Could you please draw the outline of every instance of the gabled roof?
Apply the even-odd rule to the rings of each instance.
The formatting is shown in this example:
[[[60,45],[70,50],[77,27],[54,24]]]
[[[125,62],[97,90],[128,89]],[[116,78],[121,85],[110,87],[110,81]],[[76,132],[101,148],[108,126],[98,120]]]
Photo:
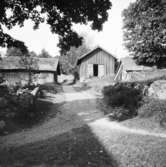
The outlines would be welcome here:
[[[141,65],[137,65],[132,57],[123,57],[125,58],[121,58],[121,61],[123,66],[123,70],[128,71],[140,71],[147,70],[151,70],[154,68],[150,67]]]
[[[59,61],[59,57],[56,57],[52,58],[34,58],[34,64],[35,62],[34,69],[34,70],[43,71],[56,71],[57,69],[58,63]],[[21,58],[20,57],[16,57],[12,56],[14,57],[10,56],[12,57],[5,57],[1,60],[0,61],[0,69],[3,70],[22,70],[26,68],[20,63]],[[32,65],[33,67],[33,64]]]
[[[111,56],[115,59],[117,59],[114,55],[110,53],[106,50],[101,47],[102,46],[98,46],[96,47],[92,50],[88,52],[85,54],[84,54],[78,58],[77,63],[78,65],[81,61],[81,60],[88,56],[92,53],[96,51],[97,50],[101,50],[105,52]]]

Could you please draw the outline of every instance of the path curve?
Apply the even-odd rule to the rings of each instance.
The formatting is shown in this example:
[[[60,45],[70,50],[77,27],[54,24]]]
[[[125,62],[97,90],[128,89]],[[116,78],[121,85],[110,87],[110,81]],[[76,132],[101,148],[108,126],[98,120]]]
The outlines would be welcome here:
[[[99,129],[103,130],[105,129],[119,131],[123,133],[134,134],[146,136],[151,136],[155,137],[166,138],[166,134],[165,133],[161,133],[151,132],[150,131],[136,128],[130,128],[120,124],[120,123],[108,120],[110,119],[108,118],[103,118],[101,119],[89,124],[89,126],[93,129],[97,129],[95,130]]]
[[[150,132],[146,130],[129,128],[115,122],[111,122],[109,119],[104,116],[103,112],[98,109],[96,101],[97,96],[88,91],[76,92],[72,86],[63,86],[63,88],[64,92],[62,96],[65,96],[65,104],[61,107],[62,113],[58,115],[56,116],[58,117],[50,119],[49,121],[38,127],[35,127],[31,129],[17,133],[5,136],[0,138],[0,147],[4,148],[5,147],[15,146],[15,147],[30,143],[48,139],[49,138],[68,132],[70,132],[72,129],[81,127],[85,125],[85,124],[89,126],[94,134],[99,129],[104,131],[105,129],[119,131],[122,133],[128,133],[133,134],[153,136],[155,137],[166,138],[166,134],[160,133],[156,133]],[[62,101],[58,101],[59,93],[58,95],[54,97],[54,103],[55,101],[62,102]]]

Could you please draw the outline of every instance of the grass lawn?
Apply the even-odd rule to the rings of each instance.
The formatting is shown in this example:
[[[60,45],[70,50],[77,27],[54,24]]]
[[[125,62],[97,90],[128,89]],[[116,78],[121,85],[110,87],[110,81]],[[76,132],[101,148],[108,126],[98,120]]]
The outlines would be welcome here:
[[[7,119],[5,119],[6,124],[5,128],[2,129],[4,130],[0,130],[0,136],[7,135],[12,133],[21,131],[27,129],[34,127],[32,126],[37,126],[44,122],[45,121],[51,118],[56,117],[56,115],[59,111],[59,107],[58,104],[53,104],[53,103],[46,100],[37,99],[35,109],[32,111],[33,115],[32,117],[28,116],[30,117],[24,116],[26,117],[18,117]],[[48,84],[41,85],[40,89],[44,90],[45,92],[49,92],[54,94],[62,92],[62,86],[57,84],[50,83]],[[53,110],[50,109],[54,108],[53,109]]]
[[[42,167],[97,167],[165,167],[166,163],[166,139],[152,136],[147,136],[135,134],[128,133],[116,130],[110,129],[101,124],[96,124],[89,127],[85,126],[81,128],[75,129],[67,133],[51,138],[47,140],[30,144],[15,148],[5,149],[0,150],[0,165],[6,167],[15,166],[26,167]]]
[[[130,133],[120,130],[109,127],[109,122],[107,122],[99,121],[93,124],[92,122],[91,128],[98,139],[102,144],[106,150],[108,154],[110,154],[114,156],[117,163],[118,163],[117,167],[165,167],[166,165],[166,138],[155,137],[153,136],[145,135]]]
[[[165,133],[166,135],[166,127],[159,126],[161,125],[156,121],[155,120],[153,117],[149,118],[144,118],[136,117],[132,119],[131,119],[121,122],[121,124],[127,127],[131,128],[131,127],[136,129],[140,129],[147,130],[151,132],[161,133]]]
[[[1,130],[0,133],[1,136],[6,135],[12,133],[21,131],[26,129],[31,128],[34,126],[36,126],[43,122],[51,113],[49,111],[53,104],[52,103],[43,101],[37,100],[35,112],[35,115],[32,117],[19,118],[9,119],[6,120],[6,125],[2,132]],[[55,112],[54,113],[55,115]]]
[[[20,166],[33,167],[71,167],[117,167],[117,164],[112,155],[108,155],[104,148],[95,137],[91,131],[88,126],[81,127],[83,128],[74,129],[68,133],[58,136],[56,136],[47,140],[35,143],[30,144],[15,148],[0,150],[0,165],[5,167],[9,167],[11,166],[16,167]]]
[[[157,137],[148,135],[137,134],[128,132],[121,129],[116,129],[110,126],[110,119],[101,118],[86,125],[80,128],[74,129],[66,133],[52,137],[47,139],[32,143],[23,145],[18,147],[4,148],[0,146],[0,166],[5,167],[73,167],[166,167],[166,138]],[[152,120],[146,120],[138,118],[135,118],[119,123],[125,126],[135,128],[142,128],[153,131],[153,130],[161,128],[156,125]],[[84,112],[86,110],[85,105],[83,109]],[[91,105],[92,109],[95,108]],[[87,109],[90,109],[89,105]]]
[[[107,142],[106,146],[108,146],[109,150],[116,158],[119,167],[164,167],[166,164],[166,139],[163,139],[150,136],[144,136],[132,134],[128,134],[120,132],[114,132],[116,131],[112,132],[112,135]]]
[[[100,125],[95,128],[94,127],[94,132],[99,139],[102,144],[104,145],[107,150],[107,152],[110,152],[115,158],[116,156],[116,160],[118,163],[118,167],[165,167],[166,165],[166,138],[162,138],[158,137],[141,135],[128,133],[118,130],[120,131],[108,129],[101,123],[101,127]],[[137,129],[141,129],[149,131],[149,132],[164,133],[166,134],[166,127],[161,127],[158,122],[155,121],[153,117],[151,118],[141,118],[137,117],[123,121],[118,123],[129,128]],[[110,113],[109,108],[104,105],[102,100],[98,99],[99,108],[106,114]]]

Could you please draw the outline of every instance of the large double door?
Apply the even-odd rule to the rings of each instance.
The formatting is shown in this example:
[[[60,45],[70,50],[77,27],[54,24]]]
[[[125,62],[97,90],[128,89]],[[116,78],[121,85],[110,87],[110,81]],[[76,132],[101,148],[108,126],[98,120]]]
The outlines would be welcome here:
[[[100,78],[104,76],[104,65],[96,64],[88,64],[87,73],[89,78],[90,77],[99,77]]]

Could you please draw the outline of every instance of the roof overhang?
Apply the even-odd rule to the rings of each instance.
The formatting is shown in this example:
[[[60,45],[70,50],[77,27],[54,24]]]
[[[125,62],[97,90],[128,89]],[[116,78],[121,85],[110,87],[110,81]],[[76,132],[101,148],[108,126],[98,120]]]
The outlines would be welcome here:
[[[83,59],[90,55],[92,53],[99,49],[105,52],[111,56],[115,59],[117,59],[116,56],[115,56],[106,50],[99,46],[96,47],[90,51],[85,54],[84,54],[78,58],[77,63],[77,65],[79,65]]]

